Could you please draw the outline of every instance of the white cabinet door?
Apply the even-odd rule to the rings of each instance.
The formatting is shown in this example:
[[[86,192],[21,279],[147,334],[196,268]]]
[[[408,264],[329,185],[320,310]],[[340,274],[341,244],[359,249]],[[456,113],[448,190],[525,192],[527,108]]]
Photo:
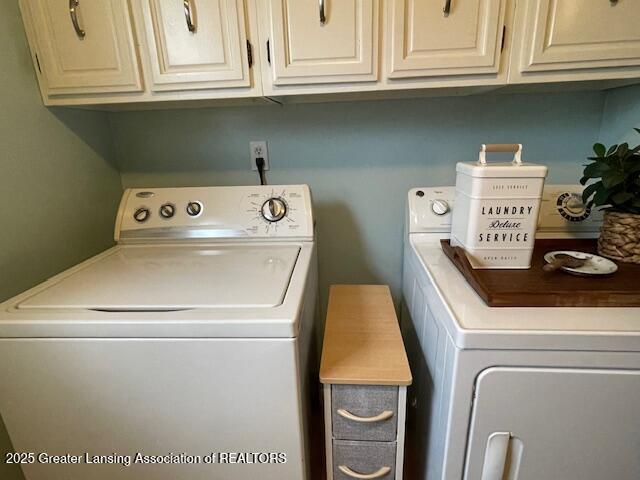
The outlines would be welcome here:
[[[640,416],[637,409],[640,404],[640,372],[630,370],[527,368],[496,368],[486,369],[477,379],[474,405],[468,444],[466,480],[529,480],[552,479],[573,480],[640,479]]]
[[[378,0],[262,0],[267,3],[269,51],[273,85],[311,84],[341,82],[375,81],[377,78]],[[324,9],[324,22],[320,19]]]
[[[522,74],[553,71],[575,71],[598,68],[626,68],[640,65],[640,2],[633,0],[610,1],[606,0],[524,0],[519,2],[516,13],[516,29],[517,37],[516,52],[518,57],[516,74]]]
[[[95,93],[141,91],[142,86],[129,9],[129,2],[125,0],[22,0],[21,5],[24,14],[31,18],[29,33],[36,38],[32,43],[44,81],[43,90],[46,95],[67,95]]]
[[[175,90],[228,87],[250,87],[244,0],[142,0],[142,13],[152,75],[152,89],[157,90]]]
[[[387,40],[388,78],[400,78],[450,75],[498,73],[500,66],[500,58],[504,28],[506,0],[452,0],[448,2],[444,0],[388,0]]]

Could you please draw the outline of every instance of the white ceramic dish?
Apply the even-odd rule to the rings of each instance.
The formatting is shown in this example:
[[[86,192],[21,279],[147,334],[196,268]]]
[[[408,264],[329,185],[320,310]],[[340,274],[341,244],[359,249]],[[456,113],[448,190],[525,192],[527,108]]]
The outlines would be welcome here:
[[[603,257],[593,254],[589,254],[577,251],[552,251],[545,254],[544,258],[547,263],[551,263],[557,254],[565,254],[580,259],[588,259],[582,266],[576,268],[564,267],[560,267],[566,272],[577,275],[608,275],[618,271],[618,266],[612,261]]]

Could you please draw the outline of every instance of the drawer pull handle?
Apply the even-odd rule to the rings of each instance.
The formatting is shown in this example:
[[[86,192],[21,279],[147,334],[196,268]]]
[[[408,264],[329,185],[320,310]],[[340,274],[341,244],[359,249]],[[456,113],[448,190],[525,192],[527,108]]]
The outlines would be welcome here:
[[[373,473],[369,474],[362,474],[354,471],[348,467],[343,465],[339,465],[338,468],[342,473],[352,478],[363,480],[377,479],[388,475],[391,471],[391,467],[383,467]]]
[[[393,411],[384,411],[378,415],[371,417],[362,417],[355,415],[344,409],[338,409],[337,412],[339,415],[346,419],[361,423],[371,423],[380,422],[386,420],[390,418],[394,415]],[[370,478],[376,478],[375,476]]]

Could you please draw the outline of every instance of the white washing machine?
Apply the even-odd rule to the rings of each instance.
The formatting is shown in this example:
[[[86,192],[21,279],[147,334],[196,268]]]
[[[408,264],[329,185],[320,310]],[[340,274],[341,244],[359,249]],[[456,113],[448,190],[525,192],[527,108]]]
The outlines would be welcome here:
[[[409,193],[404,255],[402,328],[415,380],[408,396],[407,461],[413,479],[480,480],[630,480],[640,478],[640,308],[489,308],[444,254],[439,241],[449,236],[454,187],[412,189]],[[545,190],[537,236],[549,238],[596,237],[601,219],[584,211],[580,203],[580,186],[547,186]]]
[[[298,480],[307,478],[307,410],[316,375],[316,350],[313,346],[317,277],[311,197],[307,186],[279,186],[135,189],[125,191],[115,225],[116,246],[0,305],[0,411],[16,453],[27,480],[201,479],[240,480]],[[56,454],[74,462],[72,456],[80,457],[79,463],[54,463]]]

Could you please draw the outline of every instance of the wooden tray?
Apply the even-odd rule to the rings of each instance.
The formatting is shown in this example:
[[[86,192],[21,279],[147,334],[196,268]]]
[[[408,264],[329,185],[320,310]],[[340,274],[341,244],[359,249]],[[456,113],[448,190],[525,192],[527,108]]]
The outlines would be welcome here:
[[[472,269],[463,249],[451,246],[448,240],[441,240],[443,251],[487,305],[494,307],[640,307],[640,265],[632,264],[618,263],[619,270],[612,275],[597,277],[584,277],[572,275],[561,271],[547,273],[542,270],[542,266],[546,263],[543,257],[547,252],[555,250],[574,250],[597,254],[596,240],[570,239],[536,240],[532,261],[532,268],[524,270]]]

